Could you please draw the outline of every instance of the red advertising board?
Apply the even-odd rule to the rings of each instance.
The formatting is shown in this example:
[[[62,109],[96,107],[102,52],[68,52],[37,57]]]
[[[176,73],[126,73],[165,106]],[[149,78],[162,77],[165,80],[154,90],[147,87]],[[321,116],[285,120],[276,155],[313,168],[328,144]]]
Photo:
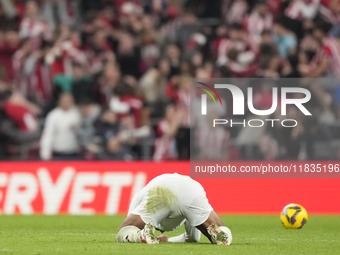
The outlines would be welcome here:
[[[164,163],[142,162],[23,162],[21,163],[0,163],[0,213],[5,214],[42,214],[123,214],[127,212],[132,196],[154,177],[164,173],[177,173],[189,175],[190,171],[190,162],[170,162]],[[241,213],[248,214],[279,213],[285,205],[292,202],[302,204],[311,214],[340,214],[340,178],[322,179],[311,178],[307,179],[265,178],[244,178],[240,179],[234,178],[199,178],[198,180],[206,190],[209,201],[216,211],[220,213]]]

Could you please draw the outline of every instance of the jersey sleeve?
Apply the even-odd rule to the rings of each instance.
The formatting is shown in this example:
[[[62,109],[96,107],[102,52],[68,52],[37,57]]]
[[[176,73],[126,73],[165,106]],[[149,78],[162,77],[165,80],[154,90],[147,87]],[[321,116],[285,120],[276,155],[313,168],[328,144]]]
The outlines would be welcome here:
[[[322,52],[324,56],[331,56],[332,54],[331,49],[327,46],[323,46],[322,48]]]

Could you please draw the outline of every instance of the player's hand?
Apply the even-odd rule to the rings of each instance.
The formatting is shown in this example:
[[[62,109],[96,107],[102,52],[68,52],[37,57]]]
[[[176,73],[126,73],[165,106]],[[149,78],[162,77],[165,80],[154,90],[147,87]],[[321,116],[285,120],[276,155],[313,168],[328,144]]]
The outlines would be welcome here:
[[[168,237],[163,234],[157,237],[157,239],[161,242],[168,242]]]

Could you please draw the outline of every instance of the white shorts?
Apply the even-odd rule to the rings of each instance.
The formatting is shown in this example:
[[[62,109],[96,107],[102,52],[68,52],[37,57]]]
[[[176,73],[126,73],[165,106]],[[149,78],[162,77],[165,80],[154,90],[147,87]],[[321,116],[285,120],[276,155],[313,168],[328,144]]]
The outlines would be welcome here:
[[[163,174],[150,181],[148,185],[135,195],[130,206],[129,213],[140,215],[142,219],[146,223],[151,224],[160,230],[169,231],[176,229],[183,224],[186,220],[193,226],[198,226],[205,222],[213,209],[209,203],[203,188],[197,181],[192,180],[189,176],[185,176],[177,174]]]

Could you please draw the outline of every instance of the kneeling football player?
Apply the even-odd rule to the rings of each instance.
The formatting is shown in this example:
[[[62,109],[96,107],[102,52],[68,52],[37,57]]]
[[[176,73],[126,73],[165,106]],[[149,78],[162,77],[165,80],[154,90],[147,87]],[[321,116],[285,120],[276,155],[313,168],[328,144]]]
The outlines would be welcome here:
[[[232,241],[231,231],[225,226],[220,218],[210,205],[203,187],[196,181],[187,176],[180,175],[176,174],[164,174],[157,177],[152,180],[139,192],[134,197],[130,206],[128,215],[121,225],[116,236],[116,242],[123,243],[123,242],[157,244],[161,241],[170,242],[199,242],[202,232],[213,244],[224,245],[230,245]],[[185,223],[185,233],[175,237],[167,238],[164,234],[157,238],[155,235],[155,229],[162,232],[175,230]]]

